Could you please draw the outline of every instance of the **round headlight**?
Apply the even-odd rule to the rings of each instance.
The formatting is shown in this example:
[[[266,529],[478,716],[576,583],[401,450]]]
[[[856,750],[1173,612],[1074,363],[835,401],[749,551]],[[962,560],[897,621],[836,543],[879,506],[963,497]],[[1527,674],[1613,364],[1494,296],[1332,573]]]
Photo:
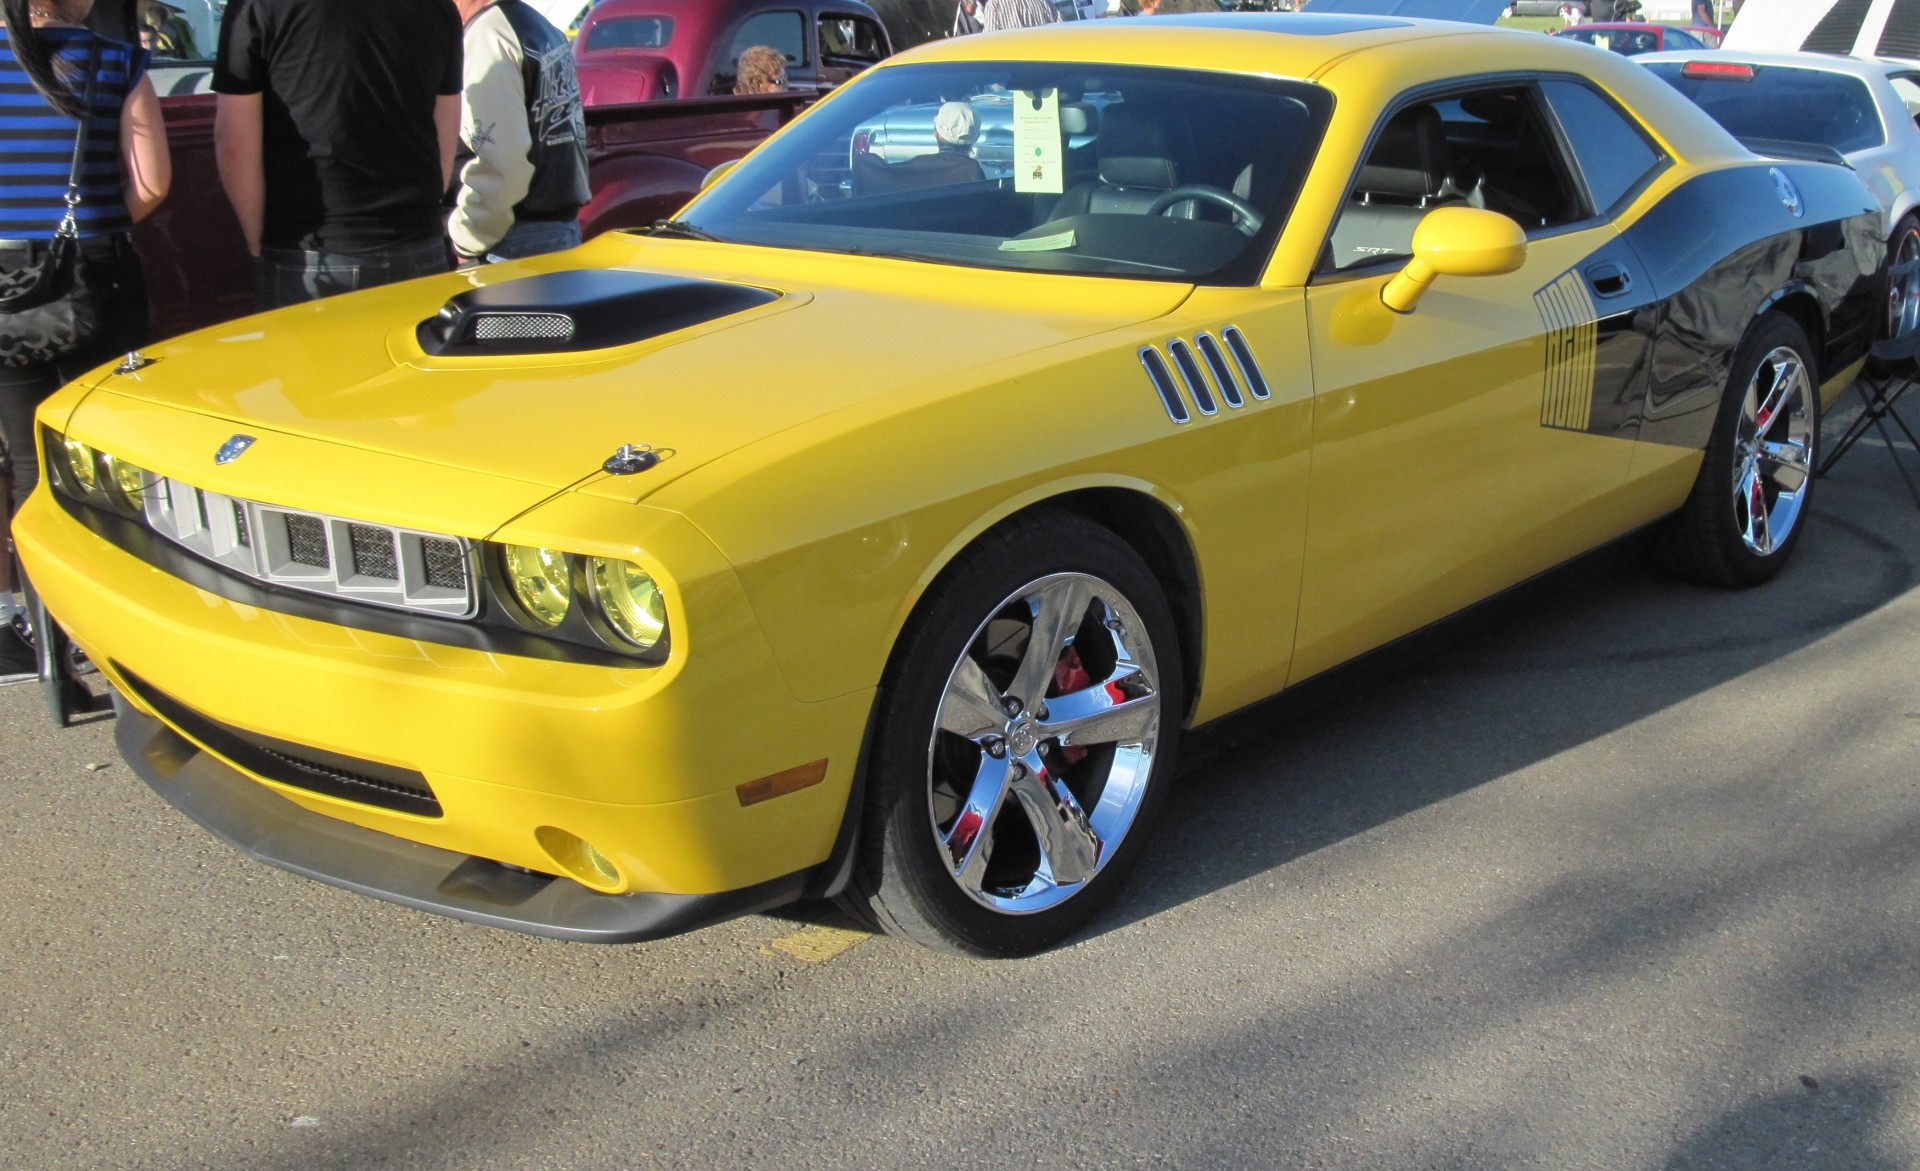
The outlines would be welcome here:
[[[94,450],[87,445],[71,438],[63,439],[68,469],[75,483],[88,491],[96,491],[99,487],[99,480],[96,468]]]
[[[144,509],[145,488],[150,476],[144,469],[110,455],[103,455],[101,461],[105,468],[110,486],[125,503],[137,511]]]
[[[605,619],[620,636],[644,650],[657,645],[665,631],[666,619],[664,601],[655,581],[638,566],[625,561],[596,557],[591,559],[588,577],[593,597]]]
[[[528,617],[539,624],[549,628],[559,625],[566,615],[570,605],[572,587],[566,553],[557,550],[519,545],[504,546],[504,563],[514,596]]]

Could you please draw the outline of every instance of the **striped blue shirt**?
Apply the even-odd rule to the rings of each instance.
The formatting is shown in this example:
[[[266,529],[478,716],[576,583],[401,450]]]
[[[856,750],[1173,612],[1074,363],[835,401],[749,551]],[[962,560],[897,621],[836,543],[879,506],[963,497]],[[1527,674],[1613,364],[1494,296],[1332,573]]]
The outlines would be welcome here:
[[[0,27],[0,239],[51,239],[65,211],[65,197],[79,123],[60,114],[39,95]],[[46,28],[36,32],[53,48],[58,76],[69,77],[76,94],[83,92],[91,46],[100,46],[99,69],[77,220],[83,238],[132,231],[132,222],[124,201],[119,138],[121,111],[128,94],[146,72],[151,56],[147,50],[99,37],[84,29]]]

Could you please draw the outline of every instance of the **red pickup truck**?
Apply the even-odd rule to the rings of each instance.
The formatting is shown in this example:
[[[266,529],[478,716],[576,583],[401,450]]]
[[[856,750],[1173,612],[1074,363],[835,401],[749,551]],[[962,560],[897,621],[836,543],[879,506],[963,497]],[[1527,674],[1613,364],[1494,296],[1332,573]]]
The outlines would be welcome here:
[[[584,15],[573,49],[582,92],[588,106],[732,93],[736,78],[736,62],[745,48],[769,46],[784,55],[789,87],[800,92],[823,93],[890,55],[894,49],[887,29],[875,10],[859,0],[599,0]]]
[[[709,169],[742,156],[813,100],[813,94],[781,93],[588,108],[587,115],[592,200],[582,212],[583,235],[646,224],[667,216],[692,197]],[[135,244],[146,264],[155,336],[168,336],[252,311],[253,270],[238,227],[217,177],[213,144],[214,97],[208,93],[162,98],[174,166],[173,188],[166,202],[135,230]]]

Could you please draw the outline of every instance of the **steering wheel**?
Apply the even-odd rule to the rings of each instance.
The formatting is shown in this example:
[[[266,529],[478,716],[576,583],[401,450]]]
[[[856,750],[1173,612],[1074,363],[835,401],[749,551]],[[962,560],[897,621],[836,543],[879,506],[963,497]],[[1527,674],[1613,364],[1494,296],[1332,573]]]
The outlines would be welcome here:
[[[1189,199],[1200,199],[1223,206],[1233,213],[1236,229],[1249,236],[1257,235],[1264,222],[1264,216],[1256,207],[1246,200],[1226,190],[1208,185],[1193,184],[1174,187],[1161,193],[1146,210],[1149,215],[1163,214],[1171,206]]]

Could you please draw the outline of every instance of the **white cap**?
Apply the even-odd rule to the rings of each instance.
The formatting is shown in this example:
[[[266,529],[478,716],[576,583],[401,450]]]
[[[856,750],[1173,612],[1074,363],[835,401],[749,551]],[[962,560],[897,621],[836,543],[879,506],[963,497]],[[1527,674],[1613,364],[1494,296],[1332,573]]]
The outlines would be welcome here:
[[[978,133],[978,116],[969,103],[950,101],[941,106],[934,121],[934,130],[939,140],[961,146],[973,145]]]

